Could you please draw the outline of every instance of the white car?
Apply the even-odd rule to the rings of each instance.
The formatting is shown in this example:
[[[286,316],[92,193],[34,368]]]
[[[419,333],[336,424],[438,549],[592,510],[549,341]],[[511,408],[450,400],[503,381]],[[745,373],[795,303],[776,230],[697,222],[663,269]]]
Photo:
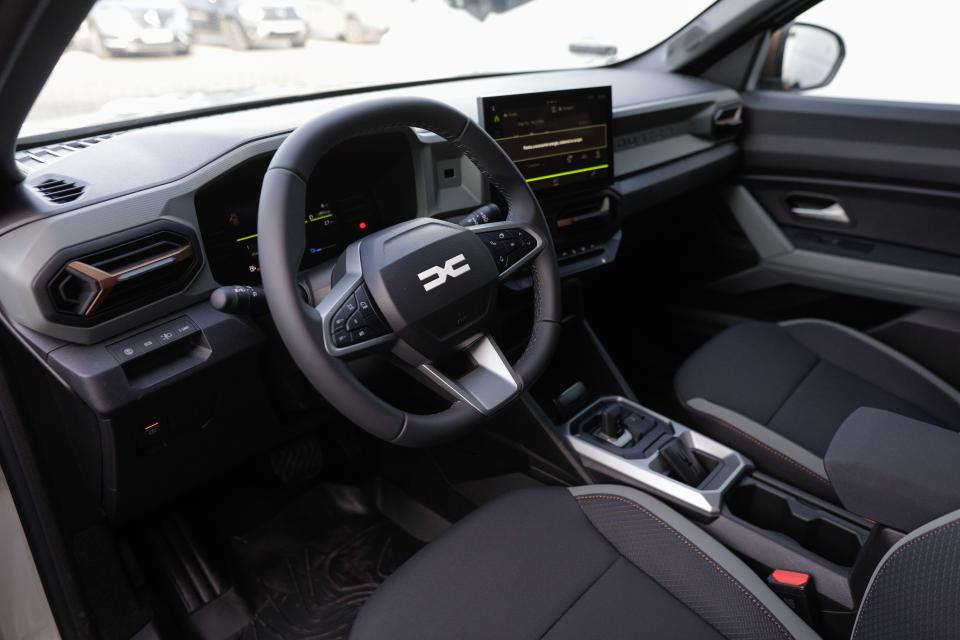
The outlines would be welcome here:
[[[390,29],[396,17],[398,6],[402,9],[408,3],[403,0],[393,0],[389,2],[378,0],[302,0],[302,14],[310,26],[311,37],[327,40],[338,40],[358,44],[369,44],[378,43],[386,32]]]

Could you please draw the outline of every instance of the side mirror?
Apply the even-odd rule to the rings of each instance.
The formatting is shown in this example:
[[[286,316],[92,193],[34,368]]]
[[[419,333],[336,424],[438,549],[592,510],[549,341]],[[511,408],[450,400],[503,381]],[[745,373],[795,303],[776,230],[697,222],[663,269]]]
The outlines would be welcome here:
[[[845,57],[845,46],[841,37],[833,31],[816,25],[801,23],[793,23],[773,33],[770,47],[757,88],[784,91],[803,91],[823,87],[830,83],[836,75]]]

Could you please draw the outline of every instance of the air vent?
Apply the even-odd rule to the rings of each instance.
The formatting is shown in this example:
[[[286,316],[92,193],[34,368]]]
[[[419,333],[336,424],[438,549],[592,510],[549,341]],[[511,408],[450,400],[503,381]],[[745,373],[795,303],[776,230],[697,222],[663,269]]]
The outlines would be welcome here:
[[[69,260],[48,284],[48,292],[54,308],[60,314],[82,318],[90,318],[123,312],[176,292],[185,286],[199,264],[199,259],[190,240],[184,236],[170,231],[162,231]]]
[[[80,197],[85,191],[85,186],[79,183],[67,180],[50,178],[32,187],[49,201],[58,204],[62,204],[74,201]]]
[[[112,133],[89,137],[62,143],[21,150],[15,154],[15,159],[20,169],[27,175],[59,159],[119,135],[119,133]]]
[[[582,231],[585,227],[606,224],[611,216],[611,199],[605,192],[589,191],[578,194],[571,194],[554,206],[545,207],[555,213],[555,223],[558,231],[562,233],[573,231]]]

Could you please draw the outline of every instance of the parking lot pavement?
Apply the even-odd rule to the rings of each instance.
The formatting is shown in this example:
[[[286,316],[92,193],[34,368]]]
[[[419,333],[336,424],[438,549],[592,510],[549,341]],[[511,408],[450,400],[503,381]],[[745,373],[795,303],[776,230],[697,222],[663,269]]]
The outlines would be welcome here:
[[[309,41],[305,47],[297,49],[283,48],[236,51],[213,45],[195,45],[189,55],[177,56],[125,57],[103,59],[84,51],[70,50],[64,54],[34,107],[31,117],[33,125],[61,129],[88,124],[91,113],[98,113],[94,121],[106,122],[138,116],[204,107],[221,102],[231,102],[346,87],[358,83],[369,85],[388,83],[396,78],[396,65],[386,66],[379,46],[326,41]],[[229,100],[223,100],[223,91],[229,94]],[[404,79],[410,79],[411,73],[404,73]],[[25,135],[38,132],[26,130]]]

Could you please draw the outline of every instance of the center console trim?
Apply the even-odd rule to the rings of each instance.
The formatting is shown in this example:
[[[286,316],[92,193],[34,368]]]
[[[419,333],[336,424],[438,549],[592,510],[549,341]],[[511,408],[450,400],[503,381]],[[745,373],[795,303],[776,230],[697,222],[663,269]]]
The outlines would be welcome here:
[[[580,457],[585,466],[620,479],[629,484],[651,492],[673,502],[687,507],[710,517],[717,517],[721,512],[724,496],[753,465],[750,461],[739,453],[691,429],[628,399],[618,396],[604,396],[596,400],[561,426],[562,432],[567,442]],[[629,459],[591,442],[573,430],[574,426],[606,404],[615,402],[629,409],[650,414],[673,428],[676,437],[693,450],[711,456],[717,460],[717,466],[708,478],[703,488],[692,487],[667,476],[655,467],[660,455],[658,451],[645,458]]]

